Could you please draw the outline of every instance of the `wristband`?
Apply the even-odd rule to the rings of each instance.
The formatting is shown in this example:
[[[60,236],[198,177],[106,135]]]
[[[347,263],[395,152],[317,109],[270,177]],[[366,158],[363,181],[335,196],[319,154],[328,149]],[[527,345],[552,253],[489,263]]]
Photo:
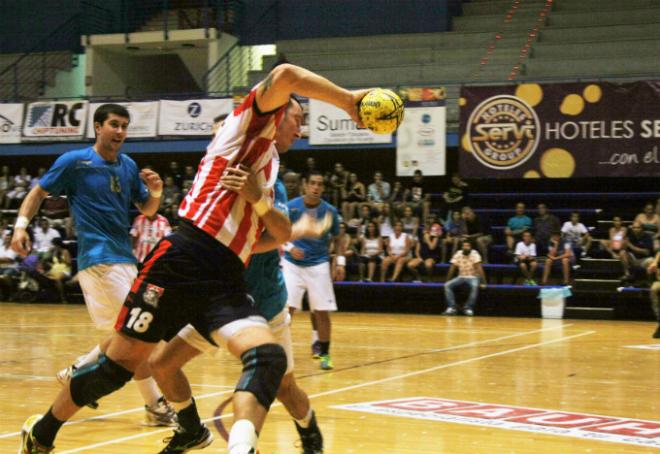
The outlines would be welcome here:
[[[160,198],[162,194],[163,191],[162,188],[159,190],[149,190],[149,195],[155,198]]]
[[[257,202],[252,205],[255,211],[259,217],[261,217],[267,213],[271,209],[271,205],[269,200],[263,195],[262,196]]]
[[[30,223],[30,220],[25,216],[18,216],[15,222],[14,227],[15,228],[22,229],[26,229]]]

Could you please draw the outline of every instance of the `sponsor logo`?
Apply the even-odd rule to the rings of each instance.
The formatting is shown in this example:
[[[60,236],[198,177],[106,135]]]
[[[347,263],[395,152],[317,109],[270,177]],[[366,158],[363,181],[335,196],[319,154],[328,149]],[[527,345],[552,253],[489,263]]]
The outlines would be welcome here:
[[[7,133],[14,132],[16,131],[16,127],[15,123],[8,118],[2,115],[0,115],[0,133]]]
[[[86,105],[82,102],[68,104],[62,103],[35,103],[30,105],[26,120],[26,128],[32,131],[30,135],[37,136],[58,135],[62,136],[69,135],[81,135],[81,128],[80,111],[84,109]]]
[[[202,112],[202,107],[199,103],[195,102],[193,102],[188,105],[187,110],[188,114],[193,118],[197,118]]]
[[[487,99],[480,103],[470,115],[467,126],[467,136],[476,159],[486,166],[498,170],[504,170],[514,168],[522,164],[530,158],[536,150],[540,139],[540,124],[539,119],[534,109],[521,99],[510,95],[499,95]]]
[[[164,289],[160,287],[156,286],[152,284],[148,284],[142,296],[143,301],[148,304],[154,307],[158,307],[158,302],[160,298],[164,293]]]
[[[644,420],[542,409],[425,397],[415,397],[392,400],[369,402],[336,406],[332,408],[434,421],[456,423],[569,437],[660,448],[660,421]]]

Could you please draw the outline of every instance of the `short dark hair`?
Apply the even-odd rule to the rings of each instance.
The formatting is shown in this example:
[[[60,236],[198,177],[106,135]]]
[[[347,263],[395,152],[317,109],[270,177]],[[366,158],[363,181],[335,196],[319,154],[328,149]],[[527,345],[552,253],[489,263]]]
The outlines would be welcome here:
[[[130,122],[130,115],[127,109],[123,106],[116,104],[108,103],[110,104],[104,104],[98,107],[95,111],[93,121],[102,125],[106,121],[110,114],[114,114],[121,117],[128,119]]]
[[[310,179],[313,176],[321,176],[323,180],[324,184],[325,182],[325,178],[324,174],[321,171],[314,169],[310,171],[309,171],[306,179],[308,183]]]

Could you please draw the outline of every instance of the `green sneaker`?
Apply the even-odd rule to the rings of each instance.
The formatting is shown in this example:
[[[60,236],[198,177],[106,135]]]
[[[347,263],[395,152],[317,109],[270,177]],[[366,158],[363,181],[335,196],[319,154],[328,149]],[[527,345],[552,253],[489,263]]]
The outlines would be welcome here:
[[[320,360],[320,368],[324,370],[332,370],[334,367],[333,363],[329,355],[321,355]]]
[[[47,454],[53,451],[54,447],[46,447],[40,444],[34,437],[32,433],[32,429],[37,422],[42,419],[42,415],[31,415],[25,422],[21,430],[21,445],[18,451],[18,454]]]
[[[529,279],[528,282],[530,286],[536,286],[538,285],[536,281],[533,279]]]

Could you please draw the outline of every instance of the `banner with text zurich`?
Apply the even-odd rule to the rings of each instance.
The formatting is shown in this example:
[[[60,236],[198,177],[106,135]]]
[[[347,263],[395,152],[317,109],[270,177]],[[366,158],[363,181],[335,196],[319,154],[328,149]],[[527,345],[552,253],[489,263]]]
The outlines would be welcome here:
[[[210,136],[214,118],[219,115],[230,113],[234,107],[232,98],[219,98],[217,99],[200,99],[183,101],[165,100],[160,100],[160,109],[158,129],[158,135]]]
[[[525,84],[508,86],[462,87],[460,101],[460,122],[461,150],[459,162],[461,175],[470,178],[562,178],[585,177],[660,177],[660,81],[640,81],[622,84],[603,82],[551,84]]]

